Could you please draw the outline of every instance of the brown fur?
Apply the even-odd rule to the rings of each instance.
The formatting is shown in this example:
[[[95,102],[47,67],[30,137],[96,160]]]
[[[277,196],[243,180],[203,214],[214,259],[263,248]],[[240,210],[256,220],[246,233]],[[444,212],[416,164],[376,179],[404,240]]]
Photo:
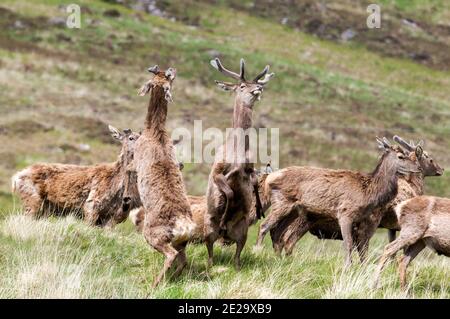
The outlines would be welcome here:
[[[207,209],[207,203],[206,196],[198,196],[188,195],[187,197],[191,208],[192,216],[194,221],[197,226],[197,231],[191,240],[197,242],[204,241],[203,235],[204,221],[204,217],[206,213]],[[133,210],[130,214],[130,218],[132,222],[135,226],[138,232],[142,232],[143,224],[145,216],[143,207],[135,206],[133,207],[138,207]],[[264,197],[263,189],[265,180],[268,174],[264,173],[258,177],[259,191],[260,196],[262,199],[262,209],[264,213],[268,209],[269,205],[268,201]],[[256,205],[252,205],[252,208],[249,217],[248,221],[250,226],[256,223],[258,219],[256,211]],[[131,194],[134,192],[127,192],[127,194]],[[255,202],[255,196],[252,201]],[[131,196],[135,197],[132,195],[128,195]]]
[[[415,171],[419,169],[418,163],[404,156],[400,149],[394,149],[389,146],[385,146],[385,151],[373,173],[367,174],[345,170],[334,170],[311,167],[290,167],[271,174],[266,182],[269,186],[271,197],[272,211],[268,218],[261,224],[257,245],[261,245],[265,234],[279,224],[286,217],[296,220],[296,226],[288,233],[283,233],[288,239],[288,244],[284,247],[287,253],[292,252],[293,247],[300,238],[315,225],[335,220],[339,223],[344,240],[344,245],[346,249],[346,264],[351,263],[351,252],[354,242],[352,231],[353,224],[364,219],[375,209],[383,207],[397,195],[397,172],[402,171]],[[290,213],[295,215],[289,217]]]
[[[126,219],[132,206],[124,210],[122,206],[122,197],[126,167],[132,159],[135,144],[140,135],[129,131],[120,134],[116,129],[115,137],[122,140],[122,150],[117,161],[113,163],[107,163],[90,166],[85,166],[62,164],[51,164],[47,163],[35,164],[15,174],[12,179],[13,191],[18,193],[24,205],[26,214],[35,217],[52,214],[61,215],[69,213],[78,214],[92,225],[103,226],[112,226]]]
[[[206,196],[194,196],[188,195],[187,198],[189,202],[192,214],[192,218],[195,224],[197,225],[196,232],[188,241],[203,241],[203,228],[204,216],[206,209]],[[138,232],[142,232],[144,224],[145,214],[143,207],[139,207],[129,214],[132,222],[135,226]]]
[[[410,262],[427,246],[440,255],[444,255],[450,258],[450,199],[427,196],[418,196],[403,202],[396,207],[396,213],[401,230],[398,238],[387,245],[381,258],[379,264],[376,277],[376,285],[378,285],[378,279],[387,261],[392,257],[400,250],[404,249],[404,255],[400,263],[399,269],[401,285],[404,290],[406,287],[406,271]]]
[[[257,181],[254,171],[254,167],[250,160],[249,145],[245,142],[245,163],[240,163],[234,159],[237,155],[235,149],[227,149],[227,145],[233,146],[230,138],[218,151],[209,176],[207,192],[207,211],[205,215],[204,228],[205,240],[208,251],[208,266],[213,265],[213,245],[216,240],[221,237],[230,242],[236,242],[236,250],[234,261],[236,269],[240,269],[240,254],[246,242],[249,223],[248,221],[252,206],[256,205],[257,215],[260,215],[260,205]],[[219,71],[239,81],[238,85],[222,82],[217,82],[218,86],[227,91],[235,91],[235,97],[233,119],[233,130],[246,130],[252,127],[252,120],[253,106],[256,100],[260,98],[264,85],[272,75],[267,74],[268,66],[252,81],[246,81],[244,75],[244,63],[241,59],[241,71],[239,75],[223,68],[218,58],[210,62]],[[262,83],[261,77],[265,77]],[[233,158],[231,162],[226,160]],[[254,194],[256,198],[253,203]]]
[[[148,71],[155,73],[154,77],[141,88],[140,96],[152,91],[145,123],[145,128],[135,148],[134,166],[137,174],[137,183],[139,195],[145,212],[145,216],[143,228],[143,234],[147,242],[166,257],[163,268],[153,283],[154,288],[161,281],[174,262],[178,263],[174,276],[180,275],[186,264],[185,245],[195,232],[195,228],[182,177],[175,156],[174,147],[165,127],[167,114],[168,102],[171,98],[170,91],[176,72],[173,68],[164,72],[155,67]]]
[[[358,250],[361,260],[365,259],[367,254],[369,242],[377,227],[387,228],[389,231],[389,238],[392,242],[395,238],[395,231],[400,230],[395,213],[395,207],[403,201],[423,194],[424,180],[425,176],[441,176],[444,170],[424,151],[423,155],[419,157],[419,162],[422,172],[405,176],[399,176],[397,196],[385,207],[375,210],[366,218],[360,222],[353,224],[353,235],[355,239],[354,248]],[[274,245],[278,250],[278,254],[286,246],[292,246],[292,244],[288,245],[286,234],[292,233],[294,228],[298,227],[298,222],[293,222],[297,217],[297,213],[293,212],[290,217],[271,230],[271,235]],[[338,222],[334,220],[318,222],[310,227],[310,233],[321,239],[331,239],[342,240],[342,236]],[[415,161],[419,152],[420,142],[417,146],[407,143],[402,139],[396,136],[394,140],[401,142],[401,146],[408,149],[403,150],[408,153],[411,160]]]

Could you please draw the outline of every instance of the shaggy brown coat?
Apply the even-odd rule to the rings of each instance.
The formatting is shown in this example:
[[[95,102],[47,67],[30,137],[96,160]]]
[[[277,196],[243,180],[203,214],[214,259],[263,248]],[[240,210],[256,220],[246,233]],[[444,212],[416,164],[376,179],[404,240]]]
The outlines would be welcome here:
[[[296,212],[300,217],[296,218],[298,225],[290,236],[295,238],[289,242],[294,244],[315,224],[335,220],[339,223],[344,240],[344,245],[346,252],[346,264],[351,263],[351,253],[353,246],[353,236],[352,231],[353,223],[358,222],[365,218],[375,209],[383,207],[396,196],[398,187],[398,173],[418,172],[420,168],[418,163],[408,158],[399,148],[395,149],[385,142],[380,141],[385,151],[373,173],[369,174],[345,170],[334,170],[311,167],[290,167],[271,174],[266,181],[269,188],[272,207],[272,211],[268,218],[261,224],[257,245],[261,245],[266,233],[273,228],[292,212]]]
[[[234,261],[236,269],[240,269],[240,254],[247,240],[248,220],[252,205],[254,194],[256,195],[257,214],[259,215],[261,205],[258,197],[257,180],[254,171],[254,166],[251,160],[252,156],[249,151],[249,144],[245,141],[245,154],[237,154],[233,141],[233,135],[227,137],[227,142],[217,151],[214,163],[209,176],[207,192],[207,210],[204,225],[205,241],[208,251],[208,266],[213,265],[213,244],[220,237],[226,238],[229,242],[236,242],[236,250]],[[212,66],[227,76],[231,77],[240,83],[234,84],[216,81],[217,85],[225,91],[233,91],[235,95],[233,118],[233,132],[246,131],[252,127],[252,115],[254,102],[260,99],[264,86],[274,74],[267,74],[269,68],[268,66],[252,81],[245,81],[245,63],[241,58],[240,75],[224,68],[219,59],[211,60]],[[244,156],[246,161],[240,161]]]
[[[196,242],[200,241],[204,241],[203,229],[204,227],[204,217],[206,213],[207,207],[207,203],[206,196],[198,196],[188,195],[187,197],[190,205],[193,218],[193,220],[197,226],[196,232],[191,240]],[[139,207],[130,212],[130,218],[132,222],[135,226],[138,232],[142,232],[144,219],[145,217],[145,212],[143,208]],[[264,196],[263,189],[265,180],[268,174],[263,174],[260,176],[258,176],[259,192],[261,200],[263,212],[264,212],[268,209],[269,205]],[[258,219],[256,211],[256,204],[254,204],[249,215],[248,222],[250,226],[256,223]],[[254,196],[253,203],[256,199]]]
[[[417,146],[412,143],[408,143],[396,135],[393,139],[400,144],[410,156],[411,160],[416,160],[418,152],[423,154],[419,157],[419,163],[421,168],[421,172],[416,174],[409,174],[406,176],[400,176],[398,182],[398,194],[385,208],[377,209],[371,214],[360,222],[353,225],[353,235],[355,239],[355,247],[359,252],[361,260],[365,259],[367,254],[369,242],[377,227],[385,228],[389,229],[389,238],[392,242],[395,238],[395,231],[399,229],[395,212],[395,207],[403,201],[423,194],[424,184],[424,178],[427,176],[441,176],[444,170],[430,157],[428,153],[423,151],[420,142]],[[293,244],[287,242],[290,237],[286,234],[291,234],[299,223],[294,221],[297,215],[294,213],[290,213],[294,216],[286,217],[284,222],[280,222],[278,226],[271,230],[271,237],[278,254],[284,248],[290,248],[285,252],[289,255],[292,251]],[[342,240],[342,236],[338,222],[334,220],[319,222],[310,227],[310,233],[321,239],[333,239]]]
[[[22,200],[26,214],[35,217],[53,214],[60,215],[71,213],[79,215],[92,225],[103,226],[112,226],[125,220],[128,216],[129,211],[133,208],[132,205],[123,210],[122,203],[126,167],[133,157],[134,147],[140,135],[127,130],[121,133],[115,128],[109,127],[114,137],[122,141],[122,149],[117,161],[113,163],[107,163],[90,166],[42,163],[33,165],[15,174],[12,179],[12,188]]]
[[[179,262],[174,276],[179,275],[187,264],[185,252],[186,244],[196,231],[196,226],[192,219],[192,215],[187,197],[184,183],[175,155],[174,146],[165,128],[168,106],[168,101],[172,101],[170,90],[177,71],[170,68],[164,72],[156,66],[148,70],[156,75],[142,87],[139,94],[144,95],[150,92],[150,99],[144,129],[135,149],[134,165],[137,175],[137,185],[140,199],[145,211],[145,216],[143,228],[143,234],[147,242],[166,257],[163,268],[153,283],[154,288],[161,281],[174,262]]]
[[[406,287],[406,271],[410,262],[427,246],[432,249],[438,254],[450,257],[450,199],[430,196],[419,196],[403,202],[396,207],[396,214],[401,230],[398,238],[386,246],[378,267],[375,284],[377,286],[380,275],[387,261],[392,257],[400,250],[404,249],[404,255],[400,263],[399,269],[401,285],[404,290]]]

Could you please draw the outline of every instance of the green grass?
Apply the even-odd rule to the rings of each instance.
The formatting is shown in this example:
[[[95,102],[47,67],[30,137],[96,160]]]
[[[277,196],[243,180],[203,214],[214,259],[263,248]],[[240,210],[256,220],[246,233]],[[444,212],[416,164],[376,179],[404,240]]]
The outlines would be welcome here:
[[[342,272],[341,242],[321,241],[308,237],[301,241],[293,258],[277,259],[266,241],[266,249],[259,253],[252,252],[255,233],[253,228],[243,255],[244,267],[238,274],[230,267],[234,248],[217,248],[218,265],[206,272],[206,248],[192,244],[188,250],[189,268],[182,277],[152,291],[149,284],[161,266],[163,257],[149,248],[128,222],[111,231],[92,229],[73,219],[32,221],[10,211],[21,209],[10,193],[10,178],[15,171],[38,161],[90,164],[115,160],[120,148],[107,137],[107,124],[137,130],[142,127],[147,100],[136,96],[136,90],[149,78],[145,70],[149,65],[174,66],[178,69],[167,125],[170,131],[179,126],[190,127],[195,119],[203,119],[203,128],[230,126],[232,97],[216,89],[213,81],[223,77],[210,67],[211,49],[219,52],[226,66],[237,69],[239,58],[245,57],[249,73],[254,74],[268,64],[276,74],[254,111],[254,121],[265,127],[280,127],[280,166],[309,165],[372,171],[378,155],[373,137],[398,134],[408,139],[425,139],[425,149],[444,167],[450,166],[450,100],[445,89],[450,86],[449,72],[397,57],[388,57],[359,43],[344,44],[325,40],[282,25],[276,21],[238,9],[227,1],[221,1],[217,7],[206,1],[192,2],[185,11],[177,1],[164,1],[164,6],[176,17],[175,21],[134,11],[122,5],[113,5],[103,1],[77,1],[87,10],[82,13],[82,30],[72,30],[47,24],[48,18],[67,15],[57,5],[72,2],[55,0],[17,1],[4,0],[0,6],[11,11],[13,18],[0,17],[0,145],[0,272],[0,297],[287,297],[291,298],[350,297],[407,297],[399,291],[395,266],[385,272],[383,289],[375,292],[369,288],[369,277],[373,274],[374,262],[386,240],[384,232],[374,237],[371,262],[361,267],[356,266],[349,272]],[[411,270],[411,296],[449,298],[447,259],[425,254],[416,260]],[[449,9],[446,1],[407,1],[382,0],[383,10],[423,21],[437,28],[439,24],[448,25]],[[208,164],[185,164],[184,177],[189,194],[204,194],[210,168]],[[426,194],[450,197],[450,175],[447,171],[444,177],[426,179]],[[362,1],[347,0],[331,3],[332,7],[352,14],[354,3],[361,5]],[[111,7],[121,12],[120,18],[104,17],[103,12]],[[12,27],[17,19],[35,26],[19,29]],[[91,152],[76,151],[79,143],[90,144]],[[72,281],[81,283],[80,287],[69,286]],[[435,41],[449,41],[438,37]]]
[[[371,289],[377,258],[386,242],[386,232],[381,232],[373,238],[369,261],[362,265],[357,263],[348,271],[342,270],[343,256],[340,241],[321,241],[309,235],[300,241],[292,257],[277,258],[266,239],[264,250],[255,251],[252,247],[255,241],[256,227],[252,227],[247,245],[242,254],[243,267],[239,273],[232,266],[234,247],[215,246],[215,264],[211,269],[206,268],[207,253],[204,244],[189,245],[187,251],[189,263],[183,274],[178,279],[169,279],[156,289],[151,289],[151,282],[160,269],[163,261],[162,256],[148,246],[142,236],[134,231],[128,222],[111,231],[89,227],[72,217],[37,221],[21,215],[12,214],[0,221],[0,269],[2,273],[0,281],[0,298],[219,298],[449,298],[450,292],[447,281],[449,274],[449,260],[426,251],[413,262],[409,270],[409,293],[400,291],[396,267],[388,266],[382,277],[382,287],[378,290]]]

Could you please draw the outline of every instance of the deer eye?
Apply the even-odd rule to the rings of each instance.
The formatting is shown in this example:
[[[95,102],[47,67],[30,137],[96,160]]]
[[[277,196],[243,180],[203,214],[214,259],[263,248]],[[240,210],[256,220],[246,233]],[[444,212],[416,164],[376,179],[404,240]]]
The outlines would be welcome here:
[[[129,138],[130,141],[133,141],[134,139],[133,135],[132,137],[131,135]]]
[[[398,154],[398,158],[401,159],[405,159],[405,156],[402,154]]]
[[[241,84],[240,88],[243,89],[245,88],[245,84]]]

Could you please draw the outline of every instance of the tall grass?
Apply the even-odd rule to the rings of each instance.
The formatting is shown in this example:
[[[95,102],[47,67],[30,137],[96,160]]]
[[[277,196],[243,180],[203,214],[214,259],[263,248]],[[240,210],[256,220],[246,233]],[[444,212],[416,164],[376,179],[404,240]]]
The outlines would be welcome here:
[[[376,262],[386,241],[385,233],[377,234],[372,242],[369,258],[365,264],[356,263],[349,269],[343,269],[343,256],[340,241],[321,241],[311,236],[302,239],[291,257],[278,258],[274,255],[268,239],[263,250],[251,249],[255,239],[256,228],[251,229],[249,241],[243,253],[243,268],[239,273],[233,269],[232,262],[234,247],[215,247],[215,266],[206,270],[206,248],[202,245],[188,245],[189,264],[184,273],[177,279],[168,278],[161,286],[154,290],[150,288],[151,281],[160,269],[163,260],[161,255],[150,248],[140,234],[136,233],[128,222],[111,231],[89,227],[73,217],[34,220],[20,214],[13,214],[0,221],[0,298],[244,298],[450,298],[450,261],[446,258],[437,256],[431,252],[422,253],[411,265],[409,271],[409,292],[402,292],[399,287],[397,268],[394,261],[382,275],[382,287],[377,290],[372,289]]]

